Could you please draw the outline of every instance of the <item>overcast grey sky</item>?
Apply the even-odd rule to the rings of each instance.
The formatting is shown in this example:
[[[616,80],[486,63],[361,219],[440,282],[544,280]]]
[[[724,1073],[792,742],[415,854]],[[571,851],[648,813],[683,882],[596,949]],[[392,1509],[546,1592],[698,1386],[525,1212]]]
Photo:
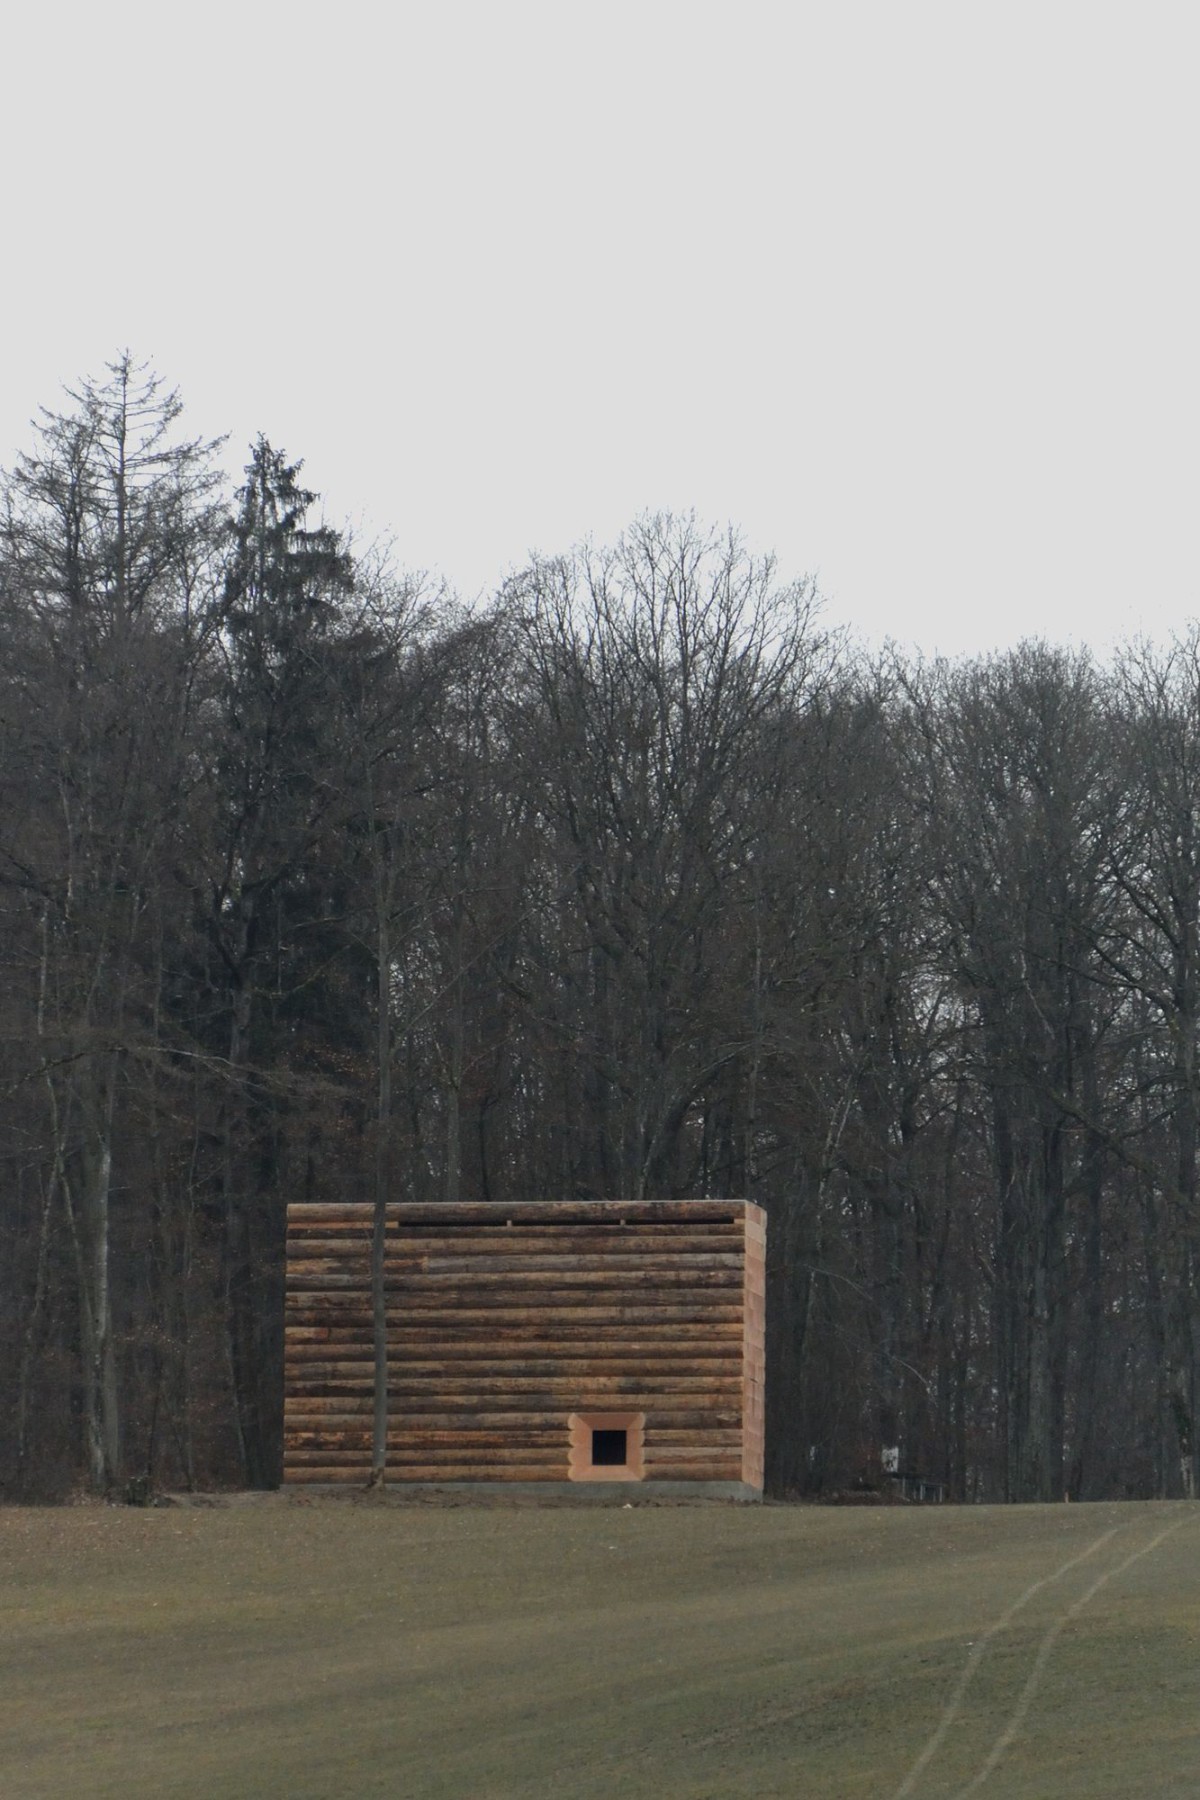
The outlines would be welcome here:
[[[29,416],[126,344],[182,390],[194,430],[232,433],[231,467],[258,429],[304,462],[333,519],[393,533],[401,562],[440,570],[467,596],[489,591],[532,548],[554,553],[588,534],[607,540],[644,508],[690,508],[777,552],[783,575],[815,574],[835,622],[954,653],[1041,635],[1100,646],[1137,629],[1164,631],[1200,612],[1195,525],[1200,407],[1200,280],[1196,241],[1200,9],[1181,4],[972,3],[675,4],[675,0],[391,4],[110,4],[27,7],[7,19],[0,97],[6,187],[0,464],[30,442]]]

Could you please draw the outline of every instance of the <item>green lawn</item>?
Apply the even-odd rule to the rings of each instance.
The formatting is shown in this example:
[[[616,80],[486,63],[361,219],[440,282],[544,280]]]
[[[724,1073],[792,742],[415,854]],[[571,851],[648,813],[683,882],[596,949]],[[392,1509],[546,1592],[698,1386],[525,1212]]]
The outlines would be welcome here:
[[[1200,1507],[1161,1505],[836,1510],[798,1507],[397,1505],[275,1496],[244,1504],[141,1511],[102,1507],[0,1510],[0,1793],[4,1796],[444,1796],[467,1800],[506,1796],[804,1796],[928,1800],[967,1792],[1064,1800],[1076,1796],[1200,1797]]]

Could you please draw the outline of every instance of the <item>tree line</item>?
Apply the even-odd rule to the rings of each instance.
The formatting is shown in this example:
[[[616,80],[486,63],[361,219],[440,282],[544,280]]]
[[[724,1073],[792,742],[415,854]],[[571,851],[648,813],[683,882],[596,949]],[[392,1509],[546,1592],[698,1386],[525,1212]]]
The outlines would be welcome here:
[[[10,1496],[278,1480],[281,1438],[284,1210],[289,1200],[751,1197],[769,1212],[768,1462],[774,1492],[819,1495],[877,1474],[885,1449],[960,1499],[1196,1494],[1200,920],[1200,637],[1127,649],[1109,665],[1044,643],[954,664],[866,654],[824,626],[815,589],[693,518],[644,516],[615,545],[535,559],[474,609],[319,522],[299,464],[260,438],[235,492],[219,473],[218,446],[186,437],[178,397],[126,355],[43,418],[3,485],[0,524],[0,1490]]]

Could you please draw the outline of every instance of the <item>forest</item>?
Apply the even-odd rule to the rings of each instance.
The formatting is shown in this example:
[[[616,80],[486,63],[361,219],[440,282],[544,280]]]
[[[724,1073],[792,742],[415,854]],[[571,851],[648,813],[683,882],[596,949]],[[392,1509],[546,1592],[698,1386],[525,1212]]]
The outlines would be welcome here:
[[[957,1499],[1014,1501],[1196,1495],[1200,1244],[1200,635],[1127,647],[1108,663],[1043,642],[956,663],[868,652],[823,625],[819,594],[727,531],[684,517],[644,515],[615,543],[535,558],[475,606],[325,523],[297,459],[260,437],[234,489],[217,445],[187,437],[179,395],[127,355],[41,416],[0,497],[0,1495],[18,1500],[151,1487],[273,1486],[281,1468],[284,1215],[288,1200],[754,1199],[769,1213],[767,1478],[773,1494],[817,1497],[872,1478],[886,1449]]]

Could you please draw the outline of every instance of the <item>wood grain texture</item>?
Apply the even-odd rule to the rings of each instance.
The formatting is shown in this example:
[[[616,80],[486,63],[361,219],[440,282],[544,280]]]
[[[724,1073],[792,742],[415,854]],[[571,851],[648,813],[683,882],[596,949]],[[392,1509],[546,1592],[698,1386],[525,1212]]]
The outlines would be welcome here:
[[[548,1203],[513,1206],[396,1204],[389,1209],[385,1265],[389,1340],[388,1476],[391,1481],[562,1481],[568,1477],[571,1416],[631,1414],[644,1421],[644,1478],[762,1483],[765,1218],[745,1202]],[[365,1481],[370,1470],[373,1361],[370,1297],[371,1207],[349,1204],[289,1207],[285,1313],[285,1482]]]

